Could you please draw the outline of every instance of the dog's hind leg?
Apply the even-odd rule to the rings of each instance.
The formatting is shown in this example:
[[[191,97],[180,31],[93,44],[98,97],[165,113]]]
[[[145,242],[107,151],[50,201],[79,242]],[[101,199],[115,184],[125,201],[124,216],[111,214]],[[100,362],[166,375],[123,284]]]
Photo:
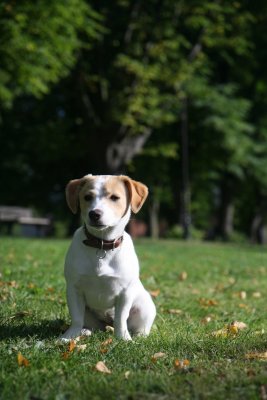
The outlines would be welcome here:
[[[156,315],[156,309],[154,304],[150,296],[146,291],[133,306],[130,312],[129,319],[128,317],[127,323],[129,331],[134,335],[147,336],[149,335],[152,325]]]

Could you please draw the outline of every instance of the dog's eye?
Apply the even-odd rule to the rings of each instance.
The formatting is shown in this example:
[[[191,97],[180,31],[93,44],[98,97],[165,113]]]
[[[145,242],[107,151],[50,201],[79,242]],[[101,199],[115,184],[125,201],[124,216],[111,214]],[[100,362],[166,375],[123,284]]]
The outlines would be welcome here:
[[[90,201],[94,198],[93,197],[91,194],[86,194],[84,197],[84,200],[86,201]]]
[[[116,195],[112,195],[111,194],[110,199],[115,202],[119,200],[119,197]]]

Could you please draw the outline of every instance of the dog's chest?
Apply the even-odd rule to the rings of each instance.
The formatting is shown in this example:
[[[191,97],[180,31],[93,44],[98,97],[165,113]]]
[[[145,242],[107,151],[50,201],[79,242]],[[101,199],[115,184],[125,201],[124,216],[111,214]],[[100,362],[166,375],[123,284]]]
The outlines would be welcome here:
[[[105,258],[101,259],[96,256],[85,259],[81,262],[75,273],[75,287],[85,298],[88,307],[95,309],[105,309],[112,308],[114,305],[116,297],[125,289],[126,289],[131,279],[130,278],[126,268],[127,266],[122,264],[122,260],[114,254],[108,254]]]

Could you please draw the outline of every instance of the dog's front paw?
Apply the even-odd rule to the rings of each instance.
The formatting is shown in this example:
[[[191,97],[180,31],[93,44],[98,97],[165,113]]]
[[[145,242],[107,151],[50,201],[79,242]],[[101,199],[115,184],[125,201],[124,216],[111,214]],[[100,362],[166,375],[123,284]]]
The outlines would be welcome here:
[[[91,335],[91,331],[88,329],[83,329],[76,327],[70,327],[66,332],[59,337],[59,339],[63,342],[68,342],[72,339],[75,339],[79,337],[80,336],[89,336]]]
[[[115,335],[118,339],[122,339],[126,341],[132,341],[132,339],[128,331],[118,331],[116,332],[115,330]]]

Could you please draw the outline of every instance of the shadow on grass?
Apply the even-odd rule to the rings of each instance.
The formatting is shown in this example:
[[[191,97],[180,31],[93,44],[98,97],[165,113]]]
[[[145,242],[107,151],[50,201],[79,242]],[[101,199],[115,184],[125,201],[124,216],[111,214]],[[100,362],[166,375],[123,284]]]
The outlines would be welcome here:
[[[22,338],[37,337],[38,339],[42,339],[57,338],[62,332],[62,328],[64,324],[63,320],[58,319],[56,320],[42,320],[37,324],[22,322],[24,323],[17,323],[13,325],[11,324],[0,324],[0,340],[13,339],[18,338]]]

